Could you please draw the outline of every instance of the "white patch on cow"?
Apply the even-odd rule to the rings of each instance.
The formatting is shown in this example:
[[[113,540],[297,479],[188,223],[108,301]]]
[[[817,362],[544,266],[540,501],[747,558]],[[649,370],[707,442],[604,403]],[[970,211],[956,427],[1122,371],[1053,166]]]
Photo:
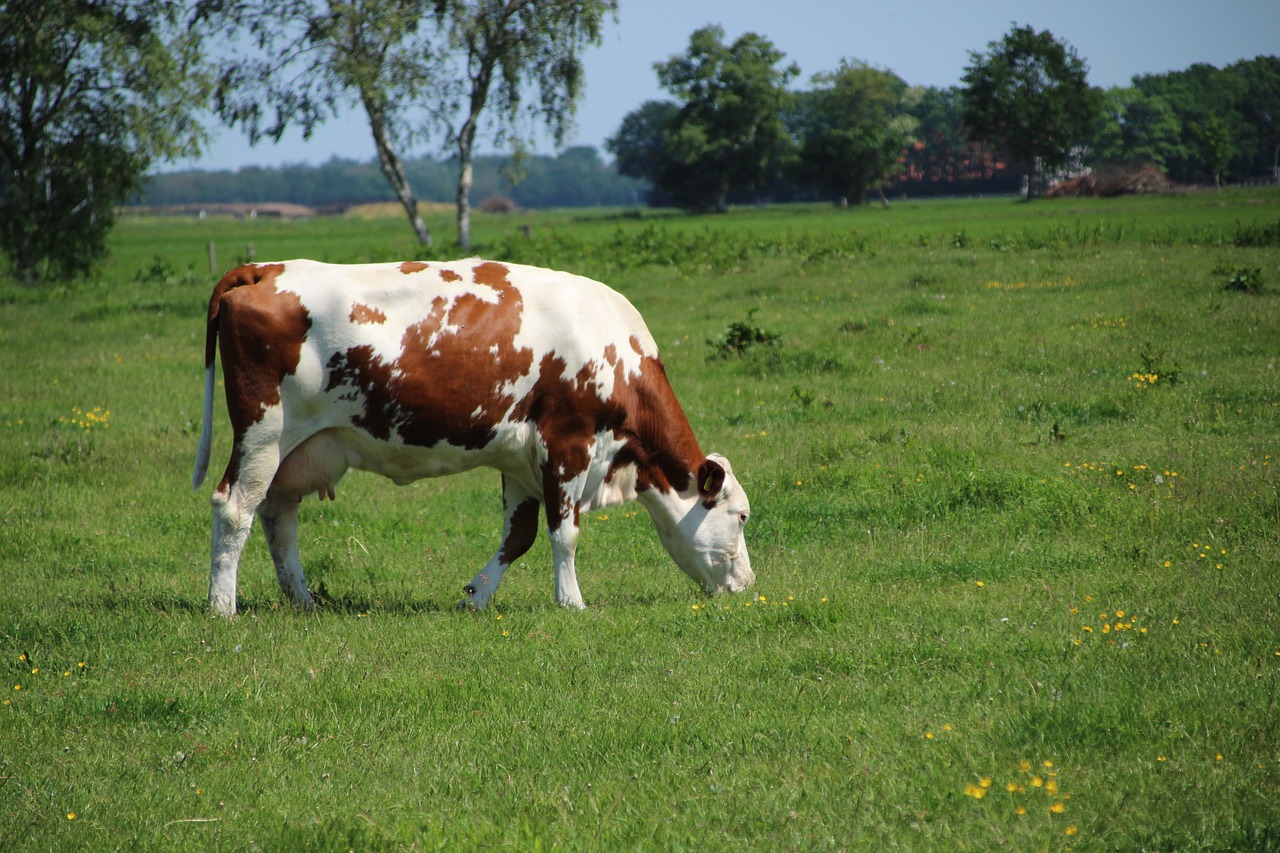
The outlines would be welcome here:
[[[612,432],[604,432],[596,435],[591,463],[583,477],[581,503],[583,512],[617,505],[636,498],[636,471],[634,466],[626,466],[614,472],[612,479],[608,475],[613,461],[626,442],[615,437]]]

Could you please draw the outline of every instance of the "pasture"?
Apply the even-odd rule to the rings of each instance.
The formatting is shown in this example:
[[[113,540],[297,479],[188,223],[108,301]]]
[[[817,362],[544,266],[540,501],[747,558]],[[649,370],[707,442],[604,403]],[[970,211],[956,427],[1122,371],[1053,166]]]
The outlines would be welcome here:
[[[704,599],[673,564],[638,504],[588,516],[577,555],[585,613],[555,607],[546,535],[510,572],[487,613],[455,613],[462,587],[496,548],[501,531],[499,476],[489,470],[401,487],[355,471],[338,486],[336,503],[304,502],[299,545],[319,609],[310,615],[283,604],[261,533],[254,532],[240,570],[240,616],[229,622],[206,614],[210,489],[189,489],[200,411],[209,240],[227,269],[252,241],[256,259],[387,260],[418,256],[403,220],[122,220],[100,279],[38,290],[0,283],[0,693],[0,845],[3,849],[252,849],[1265,850],[1280,846],[1280,193],[1260,191],[1104,201],[901,201],[887,209],[761,208],[709,219],[660,214],[546,212],[476,219],[477,252],[599,277],[629,297],[646,318],[703,449],[727,455],[753,501],[747,537],[758,582],[751,594]],[[211,479],[216,482],[229,452],[229,425],[218,409]]]

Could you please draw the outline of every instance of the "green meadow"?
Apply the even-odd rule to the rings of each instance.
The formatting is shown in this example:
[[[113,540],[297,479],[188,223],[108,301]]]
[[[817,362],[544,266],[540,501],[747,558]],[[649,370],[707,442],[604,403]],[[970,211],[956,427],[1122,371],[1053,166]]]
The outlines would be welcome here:
[[[255,532],[240,569],[240,615],[228,621],[206,613],[210,490],[189,487],[200,416],[210,240],[224,269],[243,259],[390,260],[419,255],[401,218],[282,221],[122,219],[100,277],[41,289],[0,283],[0,848],[7,850],[693,850],[1278,850],[1280,838],[1280,193],[1245,191],[1111,200],[933,200],[862,208],[768,207],[699,218],[652,211],[535,212],[476,218],[477,254],[587,273],[625,293],[646,318],[704,450],[728,455],[753,504],[747,538],[758,581],[751,593],[705,599],[672,563],[638,504],[589,514],[577,556],[586,612],[564,612],[552,602],[551,554],[544,538],[510,571],[488,612],[456,612],[462,587],[497,547],[502,525],[498,474],[486,470],[402,487],[355,471],[338,486],[336,503],[304,502],[299,542],[318,610],[303,614],[282,601],[263,539]],[[212,482],[230,452],[225,411],[217,410]],[[430,225],[443,243],[452,231],[444,213]]]

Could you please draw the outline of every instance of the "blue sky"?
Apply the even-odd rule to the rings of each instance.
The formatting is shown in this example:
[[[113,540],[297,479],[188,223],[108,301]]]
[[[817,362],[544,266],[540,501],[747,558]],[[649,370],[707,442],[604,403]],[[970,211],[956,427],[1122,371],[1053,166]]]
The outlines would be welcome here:
[[[985,51],[989,42],[999,40],[1014,22],[1049,31],[1072,45],[1089,66],[1090,83],[1103,87],[1126,85],[1135,74],[1168,72],[1199,62],[1221,67],[1241,59],[1280,54],[1280,5],[1274,0],[1157,1],[1145,0],[882,0],[622,0],[618,22],[607,25],[602,44],[586,53],[587,89],[577,115],[578,130],[567,142],[601,147],[626,114],[646,100],[664,97],[652,65],[686,49],[692,31],[711,22],[723,26],[728,42],[748,31],[770,38],[802,70],[796,86],[806,86],[813,73],[836,68],[841,58],[862,60],[895,72],[910,84],[945,87],[958,84],[971,51]],[[165,171],[177,168],[235,169],[243,166],[325,161],[336,155],[359,160],[372,160],[374,151],[362,113],[353,106],[321,127],[309,141],[290,133],[278,145],[265,141],[252,148],[240,132],[212,123],[213,141],[202,158],[165,165]],[[408,156],[439,153],[438,143],[403,153]],[[540,141],[538,151],[553,154],[550,142]]]

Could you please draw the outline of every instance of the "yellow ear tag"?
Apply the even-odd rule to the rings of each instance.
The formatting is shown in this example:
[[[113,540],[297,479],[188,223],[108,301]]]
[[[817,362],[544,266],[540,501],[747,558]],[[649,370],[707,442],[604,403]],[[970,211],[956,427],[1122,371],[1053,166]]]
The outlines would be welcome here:
[[[709,476],[703,486],[703,492],[710,492],[713,480],[713,477]]]

